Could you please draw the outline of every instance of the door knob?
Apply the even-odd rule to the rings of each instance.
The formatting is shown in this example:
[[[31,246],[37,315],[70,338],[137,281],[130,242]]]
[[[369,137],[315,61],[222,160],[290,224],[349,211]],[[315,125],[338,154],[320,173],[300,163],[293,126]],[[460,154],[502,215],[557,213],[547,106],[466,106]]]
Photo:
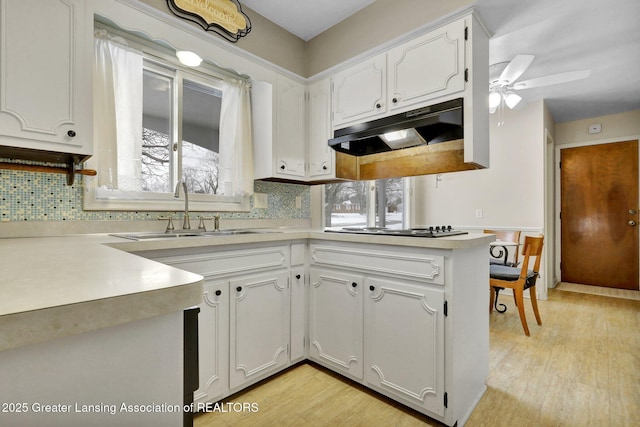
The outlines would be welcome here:
[[[637,222],[636,224],[636,221],[630,220],[629,222],[628,220],[628,225],[632,226],[636,226]]]

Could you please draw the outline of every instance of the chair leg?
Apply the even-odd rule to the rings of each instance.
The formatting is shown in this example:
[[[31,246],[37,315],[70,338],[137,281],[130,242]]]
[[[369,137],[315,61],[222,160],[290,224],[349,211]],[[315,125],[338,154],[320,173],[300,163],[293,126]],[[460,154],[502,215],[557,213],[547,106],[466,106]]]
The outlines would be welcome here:
[[[523,289],[514,289],[514,295],[517,305],[518,310],[520,317],[521,322],[526,336],[530,336],[529,330],[527,324],[524,308],[523,297]]]
[[[490,287],[490,302],[489,313],[491,314],[493,311],[495,300],[495,288],[491,286]]]
[[[538,325],[542,325],[540,316],[539,314],[537,301],[536,290],[535,285],[529,288],[529,290],[531,302],[535,316]]]

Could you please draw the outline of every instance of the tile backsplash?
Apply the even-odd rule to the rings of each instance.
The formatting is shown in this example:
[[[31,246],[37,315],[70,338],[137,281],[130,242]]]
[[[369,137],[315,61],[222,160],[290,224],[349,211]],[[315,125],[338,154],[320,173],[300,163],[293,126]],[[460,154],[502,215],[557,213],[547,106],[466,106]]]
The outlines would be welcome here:
[[[0,170],[0,218],[3,222],[10,221],[69,221],[106,220],[155,220],[159,216],[174,212],[114,211],[83,211],[83,176],[76,175],[74,184],[70,187],[66,183],[66,175],[60,174],[4,170]],[[310,192],[308,186],[302,185],[257,181],[253,184],[255,192],[268,194],[268,208],[253,208],[253,199],[251,203],[252,209],[248,212],[220,212],[221,218],[248,219],[297,219],[310,217]],[[296,208],[296,196],[300,196],[302,201],[301,208]],[[194,218],[199,212],[193,212]]]

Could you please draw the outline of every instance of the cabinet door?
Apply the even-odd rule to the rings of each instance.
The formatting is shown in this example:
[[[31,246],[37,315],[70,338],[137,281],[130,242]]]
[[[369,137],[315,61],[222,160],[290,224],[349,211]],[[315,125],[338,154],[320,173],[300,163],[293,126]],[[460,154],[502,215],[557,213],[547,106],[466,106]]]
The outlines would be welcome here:
[[[290,274],[291,292],[291,317],[290,358],[292,362],[303,359],[305,354],[305,323],[306,319],[305,312],[306,312],[305,297],[305,280],[304,267],[300,266],[292,269]]]
[[[309,294],[310,303],[309,310],[310,358],[332,369],[359,379],[363,378],[363,306],[363,276],[338,272],[333,270],[312,268],[310,272],[310,281]]]
[[[228,365],[229,327],[229,294],[228,281],[213,281],[205,280],[203,302],[199,305],[200,309],[198,326],[199,346],[199,388],[194,394],[194,402],[215,402],[228,393]]]
[[[232,391],[246,383],[265,377],[288,363],[289,325],[289,302],[288,271],[279,271],[255,276],[240,278],[230,281],[231,302],[230,311],[230,387]]]
[[[91,105],[92,35],[88,33],[89,24],[85,25],[84,0],[42,0],[20,1],[0,0],[0,103],[0,144],[18,147],[77,154],[91,154],[92,140],[91,130],[92,110]]]
[[[388,89],[391,100],[390,110],[398,109],[430,99],[465,90],[464,35],[464,20],[459,20],[426,34],[389,51],[387,59],[388,69]]]
[[[332,79],[332,84],[333,128],[341,128],[346,124],[381,114],[387,111],[386,100],[386,53],[362,62],[334,75]]]
[[[324,79],[309,86],[308,89],[308,136],[307,140],[308,146],[308,163],[309,167],[308,174],[309,179],[315,179],[330,178],[334,177],[335,151],[328,146],[328,141],[332,136],[330,118],[331,111],[330,98],[330,83],[329,79]]]
[[[306,154],[305,146],[306,139],[305,86],[292,80],[279,75],[277,79],[276,110],[276,130],[275,151],[276,165],[275,175],[287,178],[304,178]]]
[[[410,403],[419,405],[430,411],[439,415],[444,415],[444,317],[443,310],[444,294],[442,290],[436,290],[399,281],[367,277],[365,285],[365,351],[366,363],[365,380],[371,385]]]

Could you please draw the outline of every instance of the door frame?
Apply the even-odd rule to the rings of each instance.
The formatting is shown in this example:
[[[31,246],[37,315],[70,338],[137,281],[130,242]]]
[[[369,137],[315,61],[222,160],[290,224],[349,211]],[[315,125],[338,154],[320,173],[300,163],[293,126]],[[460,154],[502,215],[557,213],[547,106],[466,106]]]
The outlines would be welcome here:
[[[638,149],[640,152],[640,135],[631,135],[628,136],[576,142],[566,144],[556,145],[555,150],[554,168],[555,176],[555,210],[554,214],[555,220],[555,237],[554,241],[555,251],[554,263],[555,275],[557,278],[556,286],[560,281],[561,277],[560,264],[562,255],[561,250],[561,231],[560,211],[561,197],[560,193],[561,185],[560,162],[560,153],[562,149],[582,147],[621,142],[633,140],[638,140]],[[640,167],[638,179],[640,183]],[[638,244],[640,245],[640,232]],[[640,185],[639,186],[639,194],[640,192]]]

